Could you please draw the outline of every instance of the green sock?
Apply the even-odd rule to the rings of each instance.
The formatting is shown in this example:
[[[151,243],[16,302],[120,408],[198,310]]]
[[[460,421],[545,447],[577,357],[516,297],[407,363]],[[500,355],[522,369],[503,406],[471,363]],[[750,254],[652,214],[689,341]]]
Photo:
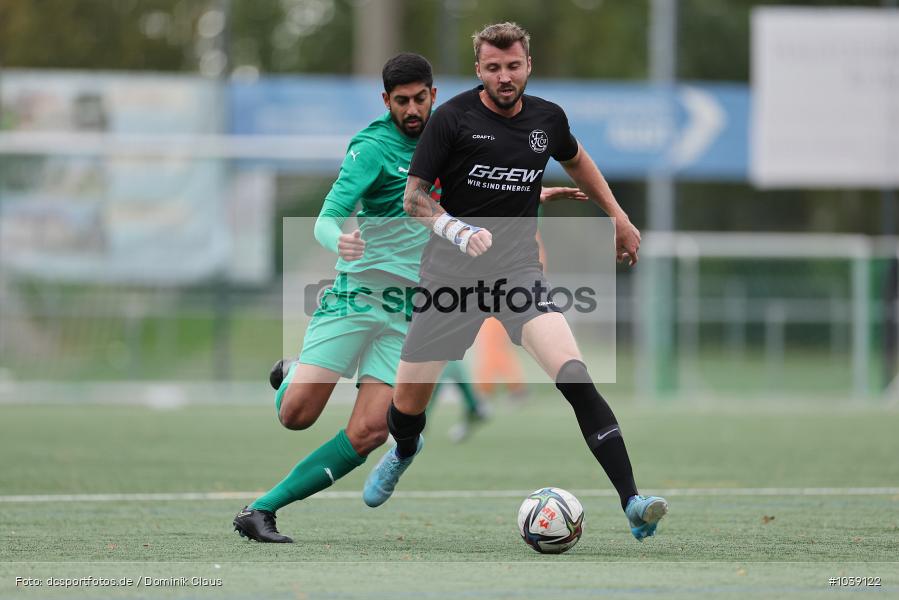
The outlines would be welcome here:
[[[335,437],[323,444],[297,464],[285,478],[268,492],[253,502],[249,508],[273,512],[295,501],[306,498],[328,487],[357,467],[365,462],[365,457],[359,456],[353,448],[343,428]]]

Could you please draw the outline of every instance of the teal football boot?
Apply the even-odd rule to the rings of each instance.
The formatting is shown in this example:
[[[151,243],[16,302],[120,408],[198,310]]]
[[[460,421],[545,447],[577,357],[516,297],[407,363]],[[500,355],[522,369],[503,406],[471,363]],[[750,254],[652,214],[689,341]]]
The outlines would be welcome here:
[[[370,507],[378,507],[390,498],[400,477],[412,462],[416,455],[421,452],[424,442],[423,436],[419,435],[416,451],[414,455],[401,460],[396,453],[396,446],[387,451],[369,475],[365,483],[363,491],[363,501]]]
[[[637,495],[631,497],[628,501],[625,512],[629,522],[633,536],[640,542],[647,537],[654,535],[659,521],[668,511],[668,504],[664,498],[653,496],[643,496]]]

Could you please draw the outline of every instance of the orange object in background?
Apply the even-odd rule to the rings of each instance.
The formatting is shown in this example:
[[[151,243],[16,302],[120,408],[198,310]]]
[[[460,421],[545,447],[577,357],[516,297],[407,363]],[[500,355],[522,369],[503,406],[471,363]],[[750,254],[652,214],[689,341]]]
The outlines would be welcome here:
[[[523,370],[514,349],[513,345],[500,321],[492,317],[484,321],[475,342],[475,347],[478,359],[474,365],[475,387],[478,392],[485,394],[491,394],[496,391],[499,385],[505,385],[510,393],[515,394],[523,393],[526,389]]]

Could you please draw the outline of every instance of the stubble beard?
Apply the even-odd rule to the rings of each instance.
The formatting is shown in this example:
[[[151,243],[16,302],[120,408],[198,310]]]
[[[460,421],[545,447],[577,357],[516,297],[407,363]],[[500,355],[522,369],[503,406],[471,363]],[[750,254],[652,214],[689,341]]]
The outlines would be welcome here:
[[[400,121],[395,115],[391,114],[391,118],[396,126],[401,131],[407,136],[411,138],[416,138],[420,137],[424,129],[427,119],[425,118],[420,120],[420,124],[417,130],[408,130],[404,121]]]
[[[524,83],[514,96],[509,100],[504,100],[500,95],[500,88],[497,88],[495,92],[488,90],[488,94],[496,106],[503,110],[507,110],[513,108],[517,104],[524,92],[527,84],[527,80]]]

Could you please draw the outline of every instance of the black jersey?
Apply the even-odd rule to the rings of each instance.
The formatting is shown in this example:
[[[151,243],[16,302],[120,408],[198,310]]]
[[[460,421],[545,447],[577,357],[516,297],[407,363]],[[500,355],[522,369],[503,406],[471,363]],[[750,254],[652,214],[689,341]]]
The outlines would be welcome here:
[[[485,106],[479,96],[482,85],[454,97],[439,107],[430,117],[412,159],[410,174],[428,182],[439,180],[442,188],[441,205],[448,213],[471,224],[488,228],[493,235],[493,247],[484,255],[475,259],[463,254],[456,247],[433,234],[423,254],[421,274],[451,277],[501,273],[515,268],[539,266],[536,240],[536,221],[543,175],[549,158],[564,162],[576,156],[578,145],[571,133],[566,115],[558,105],[535,96],[522,95],[522,111],[510,118],[498,115]]]

